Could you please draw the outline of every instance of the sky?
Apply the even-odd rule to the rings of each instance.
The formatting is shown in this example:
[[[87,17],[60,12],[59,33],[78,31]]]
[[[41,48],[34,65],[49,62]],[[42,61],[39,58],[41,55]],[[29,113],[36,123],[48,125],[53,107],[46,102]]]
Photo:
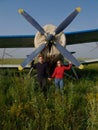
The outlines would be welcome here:
[[[0,0],[0,36],[13,35],[35,35],[37,31],[33,26],[29,23],[18,13],[18,9],[21,8],[23,9],[30,14],[33,18],[37,20],[40,25],[43,26],[50,23],[56,26],[58,26],[73,10],[77,7],[81,7],[81,11],[78,15],[73,21],[64,31],[65,32],[72,32],[85,30],[98,29],[98,0]],[[97,43],[93,44],[90,44],[82,45],[82,47],[78,45],[76,46],[68,46],[67,48],[71,51],[73,51],[73,49],[77,51],[76,56],[82,56],[88,57],[90,56],[95,58],[96,57],[97,59],[98,55],[97,53],[98,49],[96,48],[95,50],[91,51],[92,49],[96,47]],[[9,54],[17,57],[20,57],[28,55],[32,50],[31,48],[27,49],[14,49],[15,51],[8,49],[6,49],[6,53],[11,53]],[[2,58],[2,56],[3,50],[0,49],[0,54]]]

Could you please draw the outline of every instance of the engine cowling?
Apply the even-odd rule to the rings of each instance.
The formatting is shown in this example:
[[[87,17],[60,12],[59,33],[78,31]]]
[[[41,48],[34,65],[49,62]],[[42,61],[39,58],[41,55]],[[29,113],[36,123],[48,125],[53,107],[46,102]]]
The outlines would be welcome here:
[[[49,44],[47,40],[45,35],[43,35],[39,32],[37,32],[35,36],[34,42],[35,48],[39,47],[41,44],[46,43],[46,47],[45,48],[41,53],[43,54],[46,61],[54,61],[54,62],[61,57],[60,53],[57,49],[53,44],[56,42],[57,42],[63,46],[65,47],[66,43],[66,38],[64,33],[62,32],[55,36],[54,35],[54,40],[52,41],[53,43],[51,47],[51,50],[49,50],[49,48],[48,44]],[[48,34],[53,34],[53,33],[56,28],[54,25],[50,24],[46,25],[43,27],[47,35]]]

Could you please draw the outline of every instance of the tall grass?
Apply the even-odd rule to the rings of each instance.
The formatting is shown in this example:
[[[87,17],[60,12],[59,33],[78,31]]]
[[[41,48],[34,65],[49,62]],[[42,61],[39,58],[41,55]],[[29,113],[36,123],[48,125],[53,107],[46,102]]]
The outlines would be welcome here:
[[[46,96],[44,93],[39,90],[38,82],[37,81],[36,76],[28,77],[27,72],[27,71],[22,72],[18,73],[13,71],[7,70],[1,70],[0,79],[0,130],[97,130],[98,128],[98,74],[98,68],[96,64],[85,67],[85,69],[81,71],[77,70],[78,74],[82,74],[81,75],[79,80],[74,80],[70,78],[65,77],[65,83],[64,90],[62,91],[56,90],[53,81],[48,83],[49,88]]]

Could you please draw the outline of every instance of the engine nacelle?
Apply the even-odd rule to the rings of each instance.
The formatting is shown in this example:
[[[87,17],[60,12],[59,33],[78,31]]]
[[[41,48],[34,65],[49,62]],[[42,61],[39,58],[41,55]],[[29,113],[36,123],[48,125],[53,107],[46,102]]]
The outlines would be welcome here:
[[[43,35],[39,32],[37,32],[35,36],[34,42],[35,48],[38,48],[41,44],[46,43],[46,47],[45,48],[41,53],[43,54],[46,61],[49,60],[50,61],[54,61],[54,62],[58,59],[60,58],[60,53],[54,45],[51,46],[51,50],[49,51],[48,43],[45,35]],[[65,47],[66,43],[66,41],[65,34],[62,32],[60,33],[59,34],[55,36],[55,40],[52,42],[57,42],[63,46]],[[53,34],[53,33],[56,28],[54,25],[50,24],[46,25],[43,27],[46,33],[49,34]]]

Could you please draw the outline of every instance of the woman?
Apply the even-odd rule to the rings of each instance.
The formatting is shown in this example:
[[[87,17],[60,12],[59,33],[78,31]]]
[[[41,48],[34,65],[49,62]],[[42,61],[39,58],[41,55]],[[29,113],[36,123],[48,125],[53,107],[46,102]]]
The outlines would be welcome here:
[[[63,79],[64,77],[64,71],[66,70],[70,70],[72,66],[71,62],[70,61],[68,66],[66,66],[62,65],[61,61],[59,59],[57,62],[57,65],[55,69],[54,70],[53,75],[52,73],[52,78],[55,78],[55,86],[58,88],[63,89],[64,83]]]

